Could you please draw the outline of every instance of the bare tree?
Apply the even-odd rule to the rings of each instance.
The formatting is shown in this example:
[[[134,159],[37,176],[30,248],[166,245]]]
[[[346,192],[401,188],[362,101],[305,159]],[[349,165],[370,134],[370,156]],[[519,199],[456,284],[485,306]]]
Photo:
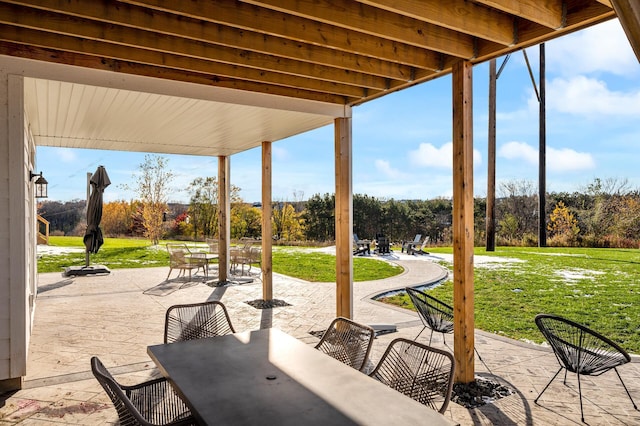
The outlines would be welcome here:
[[[139,164],[139,172],[133,175],[136,184],[133,188],[126,185],[122,185],[127,189],[135,191],[138,195],[142,203],[143,209],[142,213],[143,223],[145,230],[145,236],[151,240],[153,244],[157,244],[162,236],[163,232],[163,214],[167,209],[167,201],[170,184],[174,176],[172,172],[168,170],[168,158],[155,155],[146,155],[143,163]]]
[[[537,227],[537,187],[533,182],[525,180],[513,180],[500,183],[499,188],[499,198],[496,204],[498,215],[504,223],[499,222],[501,227],[505,225],[512,238],[521,238],[527,233],[535,234]]]

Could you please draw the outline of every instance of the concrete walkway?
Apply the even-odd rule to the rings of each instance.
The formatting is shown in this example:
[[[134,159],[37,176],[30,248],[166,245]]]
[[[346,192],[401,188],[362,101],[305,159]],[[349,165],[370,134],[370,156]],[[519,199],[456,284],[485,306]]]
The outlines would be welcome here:
[[[208,286],[201,275],[188,284],[181,280],[165,281],[167,268],[144,269],[115,270],[108,276],[67,278],[58,273],[40,274],[37,304],[24,390],[0,397],[0,425],[99,424],[117,424],[117,416],[111,403],[90,372],[89,359],[96,354],[124,385],[137,383],[159,375],[146,353],[146,346],[163,342],[164,313],[170,305],[220,299],[228,307],[236,330],[241,331],[275,326],[312,345],[319,340],[309,332],[324,330],[335,316],[335,283],[312,283],[274,274],[274,298],[287,302],[290,306],[259,310],[245,303],[263,297],[259,278],[252,283],[223,287]],[[533,400],[558,368],[556,359],[548,349],[477,331],[476,346],[487,367],[476,358],[476,374],[503,382],[515,390],[513,395],[476,409],[466,409],[452,402],[446,415],[462,425],[581,425],[576,376],[569,375],[566,387],[557,378],[536,406]],[[384,258],[405,268],[405,272],[393,278],[354,284],[354,320],[373,325],[388,324],[397,326],[397,332],[379,336],[374,343],[371,361],[376,362],[390,341],[397,337],[415,338],[423,326],[414,312],[372,301],[371,296],[392,289],[432,282],[446,276],[446,271],[428,256],[411,256],[395,252]],[[635,410],[613,372],[599,377],[584,377],[582,383],[585,418],[589,425],[640,425],[640,412]],[[640,403],[640,363],[634,362],[619,369],[633,397]],[[431,345],[443,347],[442,336],[437,335]],[[427,344],[429,332],[425,331],[419,339]],[[450,349],[454,339],[449,335],[446,339]]]

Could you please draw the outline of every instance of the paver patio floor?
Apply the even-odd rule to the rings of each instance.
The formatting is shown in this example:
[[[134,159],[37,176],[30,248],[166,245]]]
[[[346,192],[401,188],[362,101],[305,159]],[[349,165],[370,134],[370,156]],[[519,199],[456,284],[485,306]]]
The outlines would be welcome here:
[[[58,273],[40,274],[33,331],[30,344],[27,375],[22,390],[0,397],[0,425],[86,424],[118,424],[115,409],[90,372],[89,359],[96,354],[124,385],[137,383],[159,375],[146,353],[147,345],[162,343],[165,311],[170,305],[220,299],[227,306],[237,332],[275,326],[311,345],[319,340],[309,332],[323,330],[335,316],[335,283],[312,283],[275,274],[273,280],[274,298],[283,300],[291,306],[257,310],[245,302],[262,298],[261,281],[225,287],[211,287],[199,276],[190,283],[179,280],[164,281],[169,268],[142,269],[114,270],[109,275],[68,278]],[[545,348],[477,331],[475,344],[487,367],[476,358],[476,374],[506,383],[516,391],[513,395],[472,410],[451,402],[446,416],[463,425],[581,425],[576,376],[569,374],[566,387],[558,377],[537,405],[532,402],[558,368],[554,355]],[[376,362],[390,341],[397,337],[414,338],[423,327],[416,313],[371,301],[371,296],[386,290],[429,282],[443,277],[443,269],[428,258],[395,253],[387,259],[405,267],[405,273],[393,278],[354,284],[354,320],[371,325],[390,324],[397,326],[397,332],[380,335],[374,342],[371,361]],[[598,377],[583,377],[582,386],[586,422],[591,425],[640,425],[640,411],[635,411],[615,374],[611,372]],[[640,403],[640,364],[636,356],[633,363],[618,368],[634,399]],[[443,347],[442,335],[434,335],[433,345]],[[430,333],[426,330],[419,339],[427,344]],[[450,350],[454,339],[449,335],[447,341]],[[213,272],[208,282],[216,281]]]

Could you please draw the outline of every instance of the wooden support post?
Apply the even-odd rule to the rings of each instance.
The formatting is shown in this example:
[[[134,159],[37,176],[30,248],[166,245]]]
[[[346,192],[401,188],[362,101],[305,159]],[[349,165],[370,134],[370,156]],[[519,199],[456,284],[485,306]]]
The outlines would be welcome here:
[[[454,319],[454,355],[456,362],[455,382],[460,383],[469,383],[474,381],[474,292],[473,260],[474,228],[473,166],[472,99],[472,63],[467,61],[460,61],[453,66],[452,73],[453,101],[453,253]]]
[[[273,300],[272,269],[272,223],[271,219],[272,213],[272,143],[268,141],[263,141],[262,144],[262,257],[261,261],[263,290],[263,300]]]
[[[230,183],[229,160],[228,156],[218,156],[218,219],[219,253],[218,261],[219,267],[219,281],[223,282],[227,282],[230,266],[230,259],[229,255],[230,247]]]
[[[488,164],[487,179],[486,219],[486,251],[495,251],[495,191],[496,169],[496,89],[497,82],[496,67],[496,59],[490,60],[489,81],[489,106],[488,129],[488,156],[487,160]]]
[[[352,319],[353,315],[352,289],[353,285],[353,255],[352,250],[353,242],[352,171],[352,135],[351,118],[344,117],[335,119],[335,183],[336,187],[335,200],[335,227],[336,249],[336,315]]]

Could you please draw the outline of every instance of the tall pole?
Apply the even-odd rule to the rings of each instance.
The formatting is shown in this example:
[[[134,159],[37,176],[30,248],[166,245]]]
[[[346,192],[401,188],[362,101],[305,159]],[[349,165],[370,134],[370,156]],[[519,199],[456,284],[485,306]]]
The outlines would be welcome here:
[[[91,191],[91,180],[92,174],[91,172],[87,172],[86,194],[85,215],[86,218],[87,216],[88,211],[88,207]],[[89,250],[87,247],[85,250],[85,267],[89,267],[90,261],[90,255]],[[88,223],[88,219],[87,217],[87,221]]]
[[[496,167],[496,85],[497,81],[496,64],[496,59],[490,60],[489,77],[489,112],[488,135],[488,160],[487,183],[486,216],[486,251],[495,251],[495,189]]]
[[[538,218],[538,226],[539,230],[538,247],[547,247],[546,234],[546,104],[545,59],[545,45],[543,42],[540,46],[540,81],[539,124],[539,175]]]

